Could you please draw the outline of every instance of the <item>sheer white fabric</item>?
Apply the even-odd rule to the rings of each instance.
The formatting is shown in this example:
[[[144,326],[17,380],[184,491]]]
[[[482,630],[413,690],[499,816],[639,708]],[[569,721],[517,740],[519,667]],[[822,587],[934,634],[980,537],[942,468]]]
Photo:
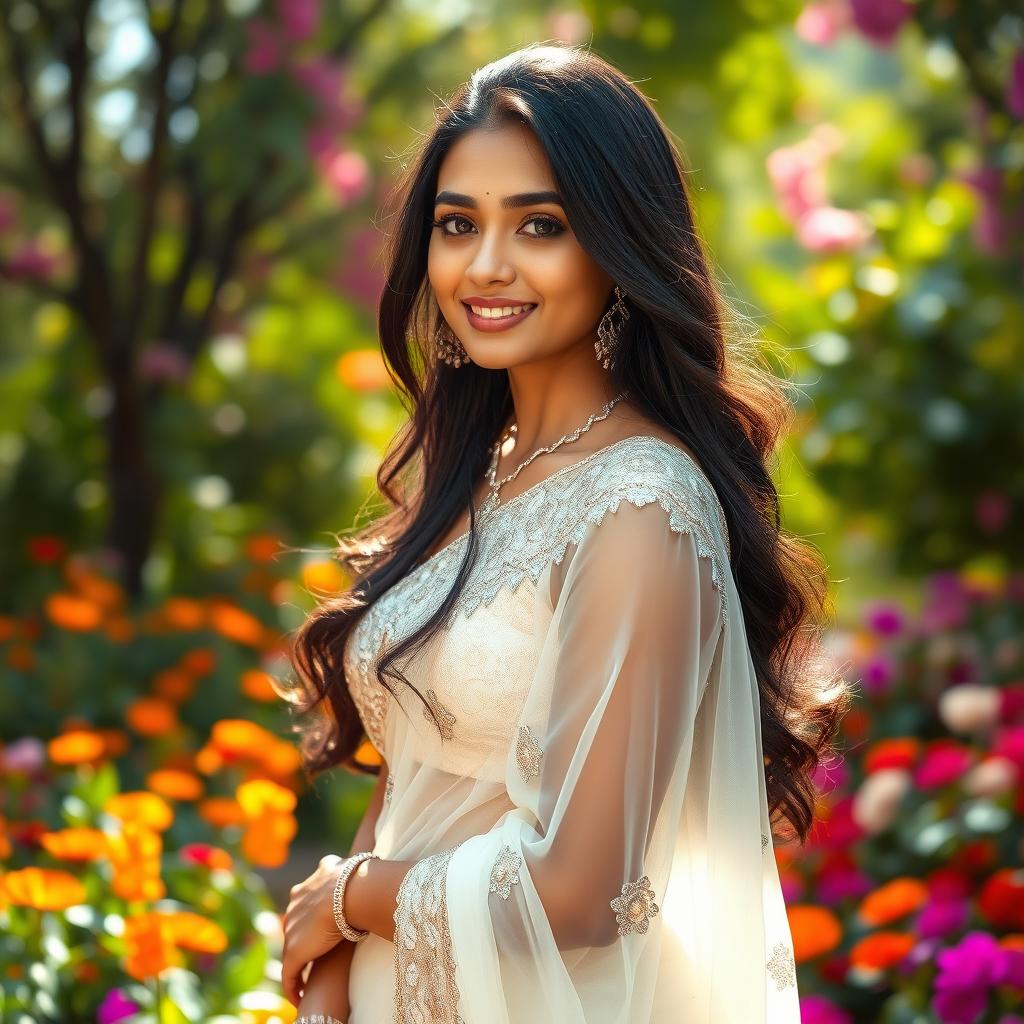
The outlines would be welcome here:
[[[726,520],[710,483],[686,452],[656,437],[622,439],[563,469],[505,503],[483,524],[477,563],[447,629],[401,667],[437,713],[440,731],[415,695],[401,687],[401,705],[376,682],[371,665],[386,644],[415,630],[443,600],[465,551],[465,534],[418,567],[368,610],[346,647],[347,680],[368,734],[390,767],[385,802],[377,823],[374,852],[384,858],[417,861],[399,891],[394,944],[372,934],[357,946],[350,973],[351,1024],[495,1024],[656,1022],[660,1024],[799,1024],[799,1009],[791,939],[770,838],[756,682],[729,560]]]

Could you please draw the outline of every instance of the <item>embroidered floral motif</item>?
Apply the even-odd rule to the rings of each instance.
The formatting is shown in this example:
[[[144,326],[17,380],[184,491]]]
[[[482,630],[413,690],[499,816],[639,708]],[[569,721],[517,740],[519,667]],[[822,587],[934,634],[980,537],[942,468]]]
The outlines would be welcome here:
[[[430,709],[432,709],[438,720],[441,734],[444,739],[451,740],[454,735],[453,727],[456,721],[455,717],[441,702],[434,689],[428,689],[425,695]],[[434,720],[427,707],[423,706],[423,712],[424,718],[433,724]]]
[[[766,965],[768,971],[774,980],[779,991],[790,985],[796,986],[795,960],[792,953],[784,943],[777,943],[773,949],[772,954]]]
[[[394,787],[394,778],[393,774],[389,772],[386,782],[384,799],[386,804],[390,806]]]
[[[456,962],[453,956],[446,901],[446,876],[449,861],[458,846],[418,861],[407,874],[398,889],[395,912],[394,971],[396,990],[395,1023],[404,1024],[466,1024],[458,1011],[459,995],[456,983]]]
[[[767,847],[770,841],[768,836],[762,833],[761,836],[761,845],[763,851]]]
[[[615,911],[620,935],[625,935],[632,932],[647,933],[649,921],[660,911],[654,900],[655,893],[651,887],[649,878],[645,875],[635,881],[623,884],[621,895],[610,902],[611,908]]]
[[[505,901],[509,898],[512,885],[520,883],[519,870],[522,864],[522,856],[506,845],[501,850],[494,864],[490,877],[489,892],[496,893]]]
[[[543,752],[536,740],[532,735],[529,725],[519,727],[516,751],[516,760],[521,774],[526,782],[530,782],[533,778],[540,775],[540,765]]]

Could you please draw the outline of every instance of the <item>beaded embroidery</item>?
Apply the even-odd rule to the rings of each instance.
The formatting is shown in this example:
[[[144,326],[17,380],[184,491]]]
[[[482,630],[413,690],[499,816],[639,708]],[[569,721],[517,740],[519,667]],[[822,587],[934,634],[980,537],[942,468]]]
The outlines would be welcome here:
[[[385,803],[390,806],[394,787],[394,778],[393,774],[389,772],[385,785],[385,793],[384,797]]]
[[[777,990],[781,991],[788,986],[796,984],[795,960],[792,953],[784,943],[776,943],[771,956],[766,965],[768,971],[776,984]]]
[[[511,886],[520,883],[519,870],[522,864],[522,856],[506,845],[501,850],[495,862],[491,872],[489,884],[489,892],[498,894],[502,900],[507,900],[511,893]]]
[[[447,919],[446,878],[448,863],[457,847],[419,860],[405,876],[396,895],[394,957],[394,973],[396,988],[395,1023],[400,1024],[466,1024],[458,1011],[458,990],[456,984],[456,963],[453,956]]]
[[[530,782],[533,778],[540,775],[540,765],[543,752],[532,734],[529,726],[519,726],[516,752],[516,760],[521,774],[526,782]]]
[[[441,702],[434,689],[429,689],[424,696],[439,721],[441,736],[448,741],[454,737],[453,727],[456,721],[455,717]],[[426,720],[433,723],[433,719],[427,706],[423,706],[423,715]]]
[[[654,900],[655,893],[651,887],[649,878],[645,875],[635,881],[623,884],[621,894],[609,903],[615,912],[620,936],[633,932],[646,933],[650,920],[660,911]]]

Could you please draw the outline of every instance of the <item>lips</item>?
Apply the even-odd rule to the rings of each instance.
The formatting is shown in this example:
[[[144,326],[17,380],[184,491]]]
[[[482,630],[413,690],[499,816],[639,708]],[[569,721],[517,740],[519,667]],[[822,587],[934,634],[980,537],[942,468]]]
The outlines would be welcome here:
[[[537,305],[517,304],[527,306],[521,312],[499,317],[486,317],[475,313],[467,303],[463,302],[469,324],[477,330],[487,332],[495,332],[510,329],[525,320],[535,309]]]

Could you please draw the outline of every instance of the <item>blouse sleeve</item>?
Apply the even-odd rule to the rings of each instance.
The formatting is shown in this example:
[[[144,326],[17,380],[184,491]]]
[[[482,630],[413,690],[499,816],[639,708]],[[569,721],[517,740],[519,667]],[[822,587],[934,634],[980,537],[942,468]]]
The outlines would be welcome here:
[[[532,687],[517,726],[505,784],[513,805],[490,831],[416,863],[400,887],[395,915],[396,1021],[498,1024],[545,1020],[582,1024],[669,1019],[754,1024],[764,1017],[765,963],[763,943],[715,947],[721,928],[732,926],[757,934],[764,864],[760,742],[749,679],[738,707],[721,707],[719,682],[725,619],[722,578],[690,529],[679,529],[657,502],[641,505],[623,501],[592,524],[539,581],[551,610]],[[759,991],[713,1006],[726,975],[731,989],[741,977],[734,955],[749,951]],[[722,830],[721,864],[708,856],[710,815],[725,812],[742,817]],[[603,994],[598,1006],[581,1000],[581,988],[592,994],[596,980]],[[723,772],[718,790],[712,795],[712,770]]]

